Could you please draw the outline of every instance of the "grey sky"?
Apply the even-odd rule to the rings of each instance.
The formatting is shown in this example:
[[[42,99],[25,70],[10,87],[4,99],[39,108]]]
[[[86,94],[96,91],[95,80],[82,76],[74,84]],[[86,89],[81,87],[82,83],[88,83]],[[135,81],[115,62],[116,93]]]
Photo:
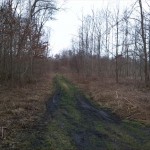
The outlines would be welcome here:
[[[63,5],[63,7],[65,10],[58,12],[55,17],[56,17],[57,20],[49,22],[49,23],[46,25],[51,27],[51,34],[50,41],[52,49],[52,50],[51,54],[55,54],[60,52],[61,50],[69,47],[71,42],[71,37],[72,39],[73,35],[77,35],[77,31],[80,24],[79,18],[81,18],[83,12],[84,16],[85,15],[90,13],[92,9],[97,9],[99,10],[104,9],[107,7],[111,8],[109,9],[114,9],[118,6],[122,9],[126,7],[131,5],[136,0],[58,0],[58,2],[59,6]]]

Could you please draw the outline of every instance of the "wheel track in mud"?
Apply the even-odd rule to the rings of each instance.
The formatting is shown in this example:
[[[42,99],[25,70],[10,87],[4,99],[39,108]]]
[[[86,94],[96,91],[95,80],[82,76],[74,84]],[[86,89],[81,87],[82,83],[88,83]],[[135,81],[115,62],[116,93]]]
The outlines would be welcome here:
[[[73,117],[69,115],[69,113],[64,105],[63,104],[63,108],[60,103],[61,103],[61,97],[63,97],[63,93],[60,89],[62,88],[60,88],[58,93],[57,91],[55,96],[54,94],[53,100],[50,103],[49,107],[47,108],[52,116],[55,117],[54,112],[55,111],[59,111],[59,109],[63,110],[63,115],[71,127],[71,129],[67,129],[67,132],[70,137],[78,150],[93,150],[91,149],[99,150],[112,149],[110,148],[112,145],[113,149],[123,149],[128,150],[132,149],[136,149],[138,148],[131,145],[130,145],[125,141],[112,138],[112,136],[120,136],[120,134],[116,132],[120,132],[120,130],[124,130],[124,126],[120,118],[114,114],[110,111],[102,108],[97,108],[82,94],[77,90],[77,91],[73,93],[73,95],[72,99],[74,99],[74,107],[81,116],[80,121],[76,121]],[[103,131],[102,132],[97,130],[96,128],[97,124],[102,124],[104,129],[110,132],[111,136],[107,133]],[[110,127],[112,126],[116,126],[114,127],[119,128],[119,131],[113,131],[115,130]],[[127,133],[130,137],[135,136],[134,135]],[[107,142],[111,143],[109,148]],[[141,139],[137,142],[143,142]],[[133,138],[137,138],[136,136]],[[150,130],[145,129],[148,131]]]
[[[96,106],[88,99],[72,84],[63,77],[55,77],[55,92],[53,96],[46,103],[46,111],[40,121],[36,123],[35,127],[32,127],[31,132],[27,129],[22,135],[18,136],[18,140],[20,140],[20,145],[18,149],[27,150],[142,150],[150,150],[150,128],[146,126],[133,121],[126,120],[122,120],[117,116],[109,110]]]

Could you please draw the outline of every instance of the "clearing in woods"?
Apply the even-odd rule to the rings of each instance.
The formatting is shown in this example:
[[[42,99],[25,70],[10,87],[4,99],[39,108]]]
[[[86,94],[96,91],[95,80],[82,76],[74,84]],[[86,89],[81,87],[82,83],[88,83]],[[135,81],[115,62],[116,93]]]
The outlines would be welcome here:
[[[109,110],[98,106],[85,97],[75,86],[62,76],[56,76],[54,80],[55,90],[53,97],[49,99],[46,105],[47,109],[40,122],[35,126],[30,129],[28,129],[16,137],[18,140],[18,144],[16,145],[16,149],[29,150],[92,150],[150,150],[150,127],[135,121],[127,120],[122,120],[114,114]],[[5,146],[3,149],[7,149]]]

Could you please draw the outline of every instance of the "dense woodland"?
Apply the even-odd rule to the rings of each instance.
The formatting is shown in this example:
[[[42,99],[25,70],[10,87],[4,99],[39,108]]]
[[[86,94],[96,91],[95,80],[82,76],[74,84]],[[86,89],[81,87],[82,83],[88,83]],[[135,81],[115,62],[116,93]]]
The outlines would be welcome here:
[[[59,9],[55,0],[33,0],[35,1],[27,0],[23,1],[19,0],[8,0],[4,1],[0,1],[0,76],[0,81],[9,81],[13,85],[14,83],[25,84],[23,82],[35,80],[39,76],[49,71],[59,71],[65,68],[69,72],[77,73],[79,75],[86,76],[111,77],[115,79],[117,83],[122,79],[133,79],[136,81],[140,81],[144,82],[146,87],[150,86],[149,78],[150,74],[150,12],[149,14],[150,7],[149,3],[141,0],[134,1],[132,6],[130,6],[124,10],[120,10],[118,6],[115,10],[108,8],[104,10],[91,10],[91,14],[86,15],[82,14],[80,20],[81,24],[78,30],[78,34],[72,38],[72,46],[69,50],[65,50],[54,58],[49,58],[49,33],[45,30],[44,25],[48,20],[52,20],[54,15]]]
[[[44,74],[49,68],[48,52],[49,42],[49,34],[44,28],[46,21],[53,19],[54,13],[58,10],[56,7],[56,2],[53,0],[33,0],[35,1],[27,0],[23,1],[19,0],[18,1],[14,0],[8,0],[4,1],[0,1],[0,81],[11,81],[11,84],[17,83],[22,84],[26,81],[31,81],[41,74]]]
[[[60,57],[63,62],[63,65],[67,64],[72,71],[82,75],[86,77],[95,75],[101,77],[113,77],[117,83],[122,79],[132,79],[136,81],[140,81],[145,82],[145,86],[149,87],[150,61],[150,15],[149,11],[150,9],[150,5],[144,1],[138,0],[131,6],[122,11],[118,8],[112,10],[108,8],[104,10],[99,11],[91,10],[91,14],[86,16],[82,15],[81,20],[80,19],[81,24],[78,31],[78,35],[74,36],[72,40],[72,48],[67,51],[63,51]]]

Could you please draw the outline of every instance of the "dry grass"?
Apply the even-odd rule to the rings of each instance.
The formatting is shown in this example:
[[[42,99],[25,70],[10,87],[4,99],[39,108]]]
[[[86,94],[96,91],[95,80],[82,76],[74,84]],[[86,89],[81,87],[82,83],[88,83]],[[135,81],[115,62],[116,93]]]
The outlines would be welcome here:
[[[120,83],[121,84],[116,84],[115,81],[109,78],[105,79],[99,79],[96,77],[88,78],[78,77],[75,75],[68,75],[83,91],[99,104],[102,106],[110,108],[116,113],[120,116],[124,118],[139,120],[150,123],[150,91],[147,89],[141,88],[137,88],[137,84],[136,86],[132,81],[128,81]]]
[[[10,133],[25,128],[28,126],[33,125],[40,117],[45,111],[45,101],[50,97],[52,90],[52,75],[47,75],[43,77],[38,81],[39,82],[33,84],[29,84],[24,87],[20,88],[18,87],[11,89],[7,87],[1,86],[0,89],[0,127],[5,127],[7,131],[5,136],[7,139],[8,133]],[[2,133],[2,130],[0,130],[0,137]]]

